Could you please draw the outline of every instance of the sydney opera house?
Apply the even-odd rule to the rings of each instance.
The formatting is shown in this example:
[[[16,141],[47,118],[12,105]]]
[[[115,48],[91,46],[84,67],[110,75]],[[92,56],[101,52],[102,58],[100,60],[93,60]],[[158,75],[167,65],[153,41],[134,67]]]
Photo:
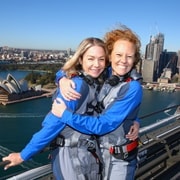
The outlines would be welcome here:
[[[37,90],[28,87],[28,85],[27,81],[23,79],[19,81],[14,78],[13,75],[9,74],[8,74],[6,79],[0,81],[0,103],[5,103],[15,101],[13,102],[18,102],[18,100],[20,100],[31,97],[35,96],[39,96],[40,95],[44,93],[39,89],[40,90],[36,89]]]

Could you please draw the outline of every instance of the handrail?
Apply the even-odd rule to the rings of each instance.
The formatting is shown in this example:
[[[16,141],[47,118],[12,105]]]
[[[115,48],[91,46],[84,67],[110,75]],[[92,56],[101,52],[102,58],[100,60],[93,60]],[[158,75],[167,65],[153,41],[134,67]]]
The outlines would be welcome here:
[[[52,173],[52,171],[51,164],[49,164],[36,168],[32,169],[18,175],[8,178],[7,180],[17,180],[32,179],[30,180],[36,179],[40,177],[42,177],[51,173]]]
[[[167,110],[175,108],[179,106],[180,106],[180,104],[179,104],[169,107],[156,111],[153,112],[142,116],[138,118],[143,119],[145,119],[143,118],[149,117],[155,114],[157,114],[161,112],[163,112]]]
[[[169,123],[167,122],[171,122],[175,120],[175,118],[180,118],[180,114],[175,114],[171,116],[163,119],[164,120],[161,120],[150,125],[142,127],[141,129],[140,127],[139,133],[142,134],[146,132],[147,133],[149,131],[155,129],[153,128],[158,128],[158,127],[163,125],[164,124]]]

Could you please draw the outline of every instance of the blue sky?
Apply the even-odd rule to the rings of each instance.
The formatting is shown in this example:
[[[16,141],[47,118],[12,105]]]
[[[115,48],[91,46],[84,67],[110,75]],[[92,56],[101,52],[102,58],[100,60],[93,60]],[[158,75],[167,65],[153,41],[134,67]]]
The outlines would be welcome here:
[[[0,46],[6,46],[20,48],[50,49],[65,50],[69,48],[76,49],[78,45],[84,38],[92,36],[103,38],[105,33],[120,24],[126,25],[139,35],[142,43],[142,53],[144,53],[145,45],[150,41],[150,35],[155,35],[160,32],[165,35],[165,41],[164,48],[170,51],[176,51],[180,50],[180,2],[179,0],[102,0],[0,0]]]

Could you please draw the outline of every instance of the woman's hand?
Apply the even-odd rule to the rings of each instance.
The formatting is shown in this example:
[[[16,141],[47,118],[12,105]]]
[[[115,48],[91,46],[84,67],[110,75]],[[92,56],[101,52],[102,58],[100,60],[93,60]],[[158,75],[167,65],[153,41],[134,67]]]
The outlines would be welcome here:
[[[72,80],[65,77],[64,77],[60,79],[59,82],[60,91],[64,99],[69,101],[72,100],[76,100],[80,98],[81,94],[77,92],[73,89],[75,89],[75,84]]]
[[[134,123],[131,127],[128,134],[126,135],[126,139],[127,138],[134,141],[135,140],[138,138],[139,134],[139,130],[140,126],[138,122],[134,121]]]
[[[58,98],[56,98],[53,103],[52,106],[51,112],[56,116],[58,117],[62,117],[63,112],[65,111],[67,107],[63,101],[62,99]]]
[[[15,166],[21,164],[24,160],[21,158],[20,153],[12,153],[7,156],[1,159],[4,161],[9,161],[9,163],[5,165],[4,170],[6,170],[10,167]]]

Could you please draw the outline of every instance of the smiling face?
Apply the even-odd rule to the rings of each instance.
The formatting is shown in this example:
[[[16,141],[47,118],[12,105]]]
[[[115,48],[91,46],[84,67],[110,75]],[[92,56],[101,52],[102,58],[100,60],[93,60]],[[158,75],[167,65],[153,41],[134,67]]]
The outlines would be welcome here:
[[[82,58],[80,62],[80,63],[82,66],[83,71],[87,74],[93,77],[93,78],[97,78],[103,71],[105,67],[106,63],[106,56],[105,52],[103,48],[99,46],[92,46],[84,53]]]
[[[135,60],[135,56],[136,48],[134,44],[126,40],[117,40],[114,44],[113,49],[111,53],[110,58],[113,74],[114,75],[122,76],[128,73],[132,68],[134,64]]]

